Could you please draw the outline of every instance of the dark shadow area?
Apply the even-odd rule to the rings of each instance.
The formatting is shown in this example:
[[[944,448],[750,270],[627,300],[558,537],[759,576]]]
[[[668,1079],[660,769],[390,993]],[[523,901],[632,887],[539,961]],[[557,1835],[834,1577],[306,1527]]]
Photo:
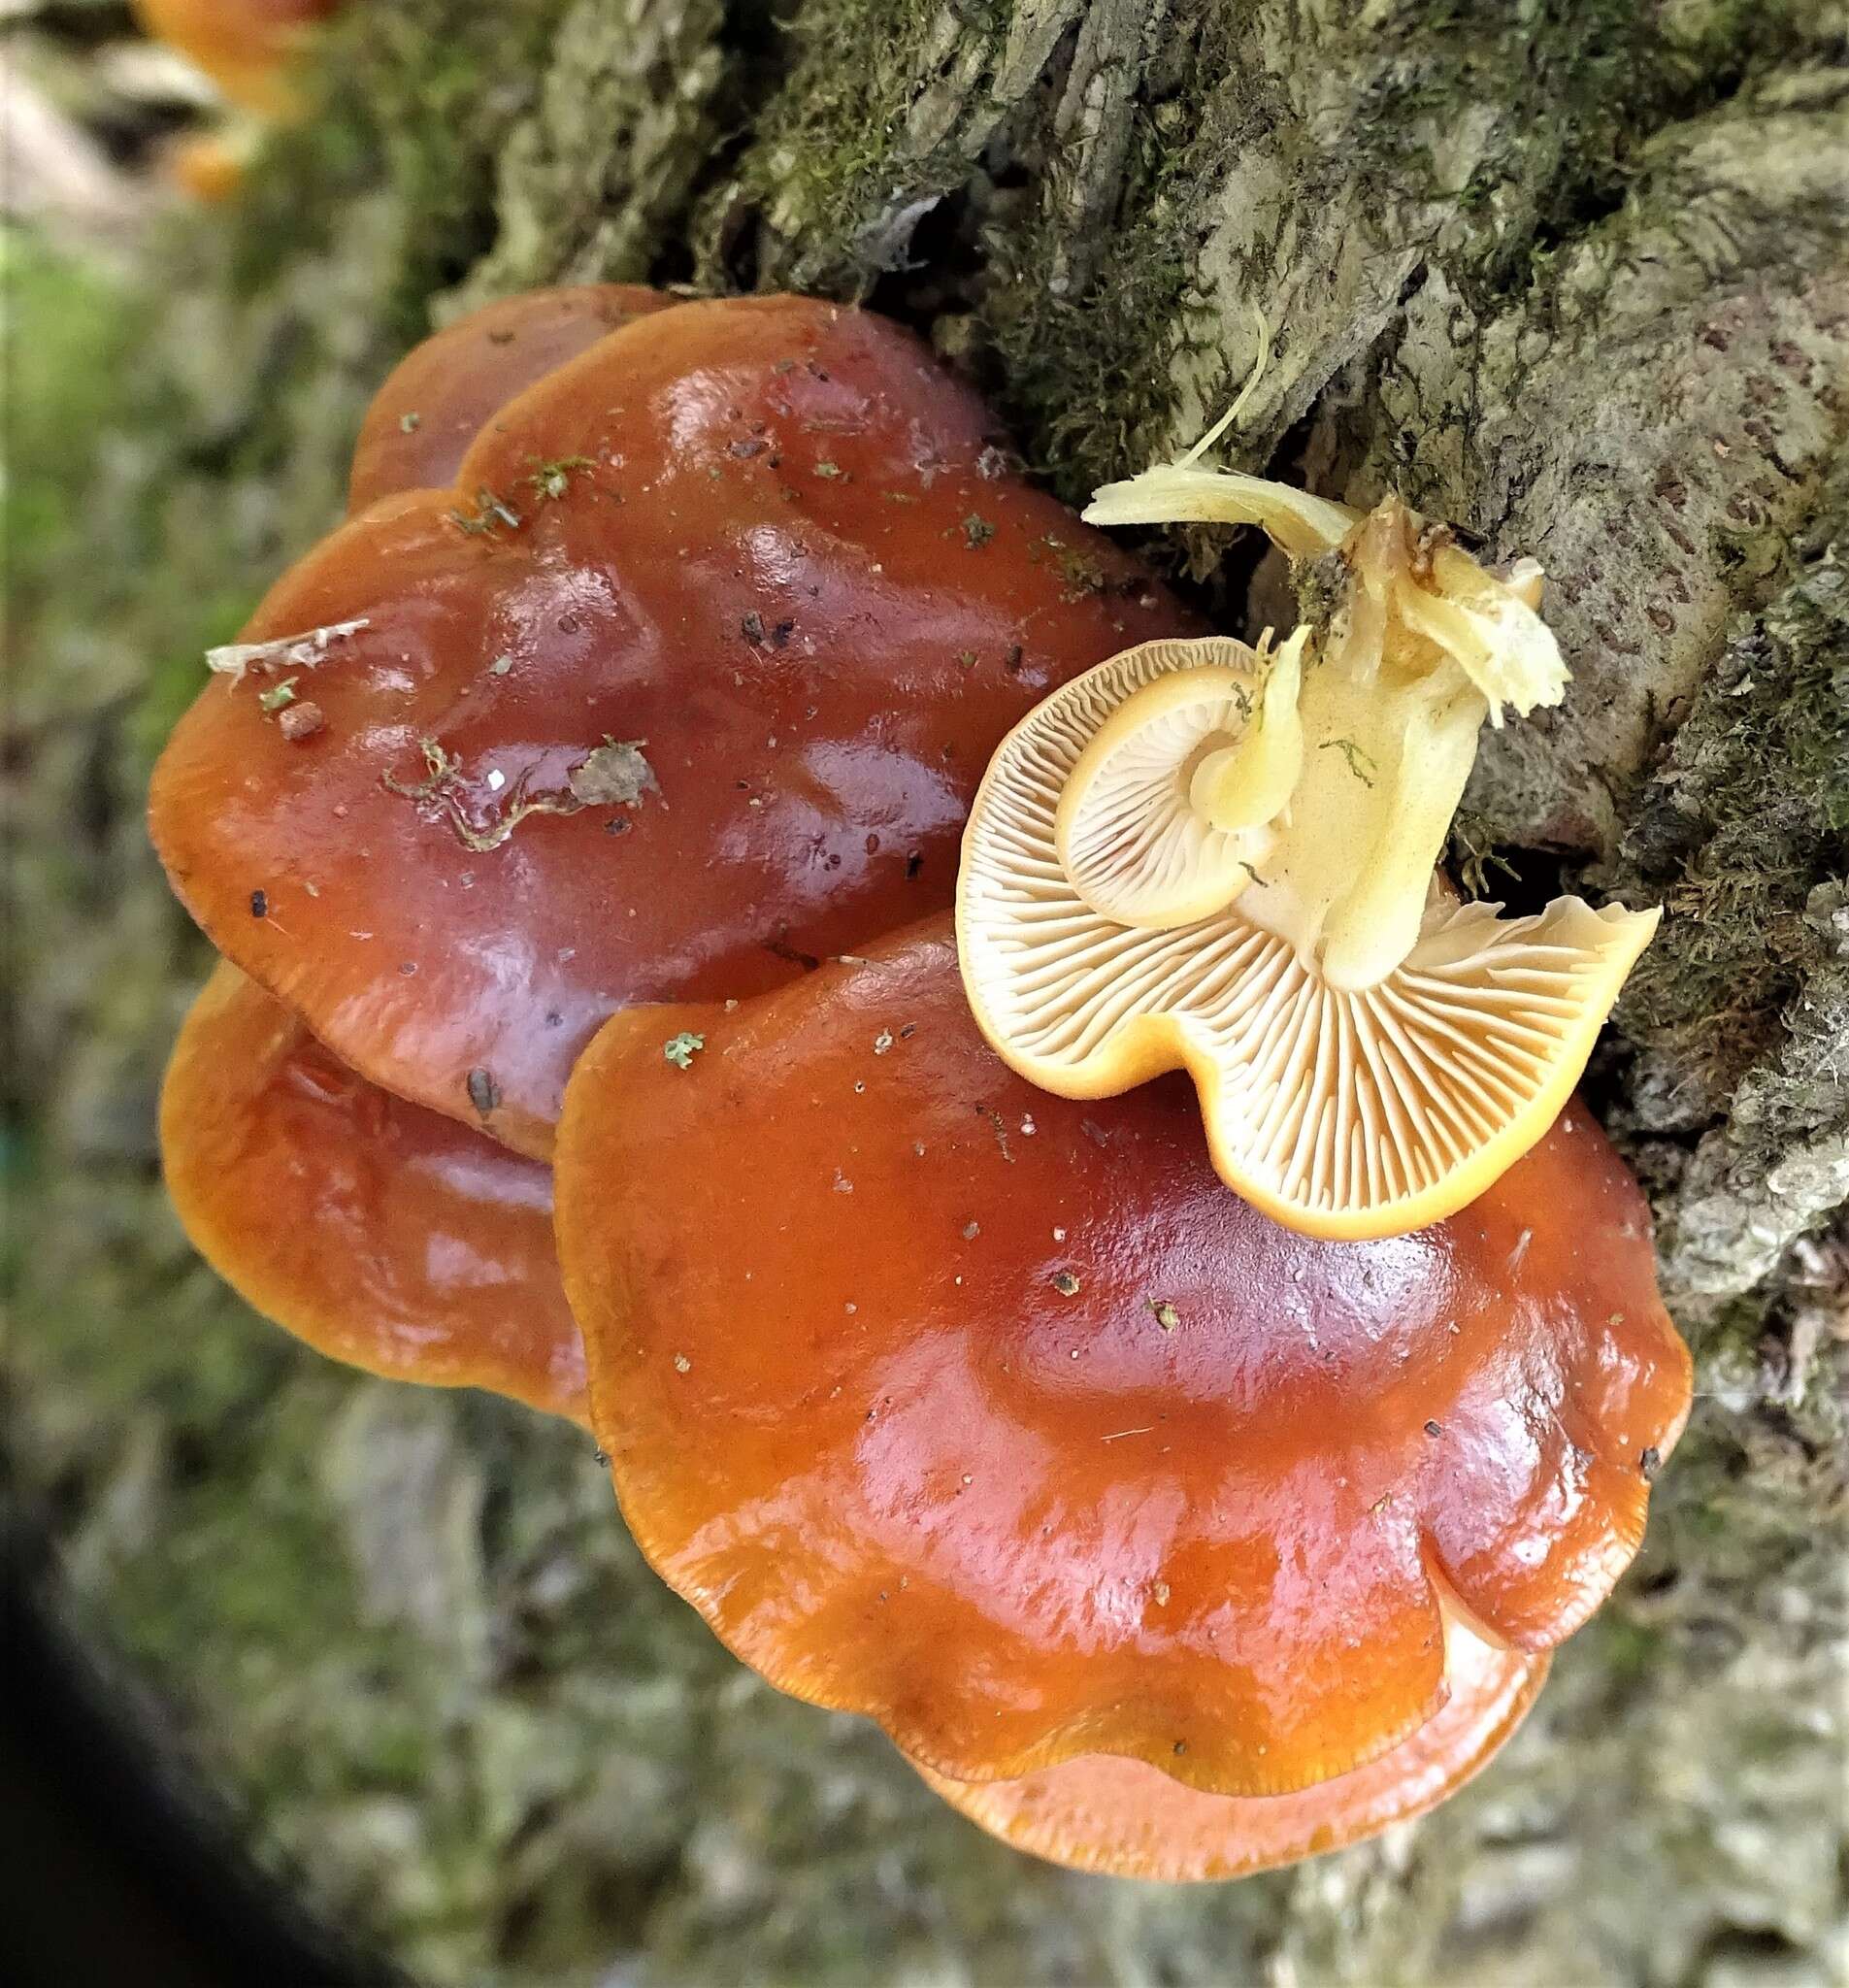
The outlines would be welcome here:
[[[14,1514],[5,1538],[3,1644],[7,1679],[0,1724],[0,1809],[6,1820],[1,1966],[13,1988],[107,1988],[128,1982],[164,1988],[409,1988],[408,1978],[382,1961],[356,1952],[308,1917],[239,1847],[225,1816],[215,1813],[196,1790],[185,1789],[120,1706],[104,1670],[58,1614],[55,1569],[47,1541]]]

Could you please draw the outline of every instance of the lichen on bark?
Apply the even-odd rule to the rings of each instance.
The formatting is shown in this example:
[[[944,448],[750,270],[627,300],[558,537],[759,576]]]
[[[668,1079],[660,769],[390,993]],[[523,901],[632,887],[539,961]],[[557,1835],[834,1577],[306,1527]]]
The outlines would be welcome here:
[[[68,1602],[151,1678],[257,1852],[318,1905],[438,1982],[644,1981],[906,1979],[1749,1986],[1820,1981],[1842,1963],[1843,1307],[1849,950],[1842,888],[1849,823],[1849,89],[1841,5],[1556,0],[1538,7],[1187,0],[539,0],[521,9],[399,0],[331,38],[322,116],[272,144],[241,212],[166,223],[141,289],[33,256],[11,272],[36,421],[9,437],[18,685],[9,713],[20,1048],[10,1064],[10,1286],[21,1463],[60,1524]],[[1292,1873],[1185,1893],[1066,1877],[1005,1853],[941,1809],[869,1728],[776,1698],[737,1668],[640,1565],[584,1440],[490,1402],[393,1388],[325,1366],[246,1313],[185,1251],[153,1178],[152,1087],[205,952],[171,906],[141,836],[138,794],[156,740],[274,573],[338,516],[347,449],[367,392],[424,325],[501,289],[585,277],[816,290],[903,314],[998,399],[1029,458],[1070,498],[1188,444],[1238,388],[1268,324],[1274,354],[1224,457],[1366,501],[1392,487],[1506,555],[1537,553],[1575,686],[1561,713],[1487,739],[1455,853],[1527,905],[1564,884],[1668,909],[1591,1092],[1653,1196],[1666,1280],[1700,1361],[1695,1419],[1661,1482],[1644,1555],[1613,1603],[1564,1653],[1538,1713],[1496,1769],[1427,1823]],[[1251,548],[1205,531],[1150,546],[1233,625],[1250,613]]]
[[[680,216],[715,138],[719,89],[730,68],[719,36],[724,11],[719,0],[578,1],[560,10],[557,31],[547,46],[535,105],[515,123],[498,156],[495,246],[438,312],[450,317],[484,300],[543,283],[656,279],[664,238]]]

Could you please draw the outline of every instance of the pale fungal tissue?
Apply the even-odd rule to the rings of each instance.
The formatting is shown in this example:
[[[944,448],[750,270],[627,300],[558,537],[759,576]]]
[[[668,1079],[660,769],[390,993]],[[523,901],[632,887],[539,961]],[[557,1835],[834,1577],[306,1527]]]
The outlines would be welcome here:
[[[1228,1184],[1280,1221],[1312,1235],[1351,1239],[1397,1234],[1441,1219],[1476,1197],[1540,1138],[1569,1095],[1621,986],[1660,915],[1559,897],[1535,916],[1502,917],[1501,905],[1461,904],[1437,866],[1485,723],[1560,702],[1568,675],[1539,610],[1541,570],[1527,559],[1498,577],[1393,496],[1366,514],[1268,481],[1182,462],[1101,489],[1084,516],[1096,523],[1257,523],[1297,562],[1338,556],[1338,586],[1326,623],[1255,647],[1224,638],[1154,642],[1125,651],[1052,693],[1002,744],[978,794],[964,841],[957,913],[964,982],[981,1029],[1009,1065],[1043,1088],[1073,1098],[1111,1095],[1177,1067],[1195,1077],[1215,1166]]]

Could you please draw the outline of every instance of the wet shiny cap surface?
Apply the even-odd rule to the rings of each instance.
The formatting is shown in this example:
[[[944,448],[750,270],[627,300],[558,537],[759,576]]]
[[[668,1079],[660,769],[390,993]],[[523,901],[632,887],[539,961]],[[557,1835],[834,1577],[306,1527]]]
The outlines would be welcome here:
[[[1215,1796],[1183,1786],[1169,1775],[1137,1760],[1089,1754],[1018,1780],[963,1783],[920,1768],[923,1779],[951,1806],[1014,1848],[1076,1870],[1166,1881],[1224,1880],[1342,1847],[1434,1807],[1488,1763],[1529,1711],[1546,1675],[1549,1659],[1495,1647],[1454,1621],[1447,1625],[1446,1699],[1433,1716],[1399,1744],[1362,1768],[1294,1793],[1266,1797]]]
[[[384,1093],[337,1062],[287,1011],[229,965],[220,965],[189,1012],[169,1066],[160,1108],[163,1163],[170,1192],[191,1242],[254,1309],[328,1356],[392,1378],[488,1389],[580,1422],[587,1420],[582,1347],[564,1295],[552,1243],[550,1171],[452,1121]]]
[[[391,373],[370,405],[356,444],[349,484],[348,512],[357,513],[380,498],[413,490],[449,487],[477,437],[511,399],[633,318],[674,307],[676,298],[637,284],[594,284],[545,288],[495,301],[447,325],[414,348]]]
[[[1649,1475],[1686,1414],[1690,1362],[1658,1299],[1645,1210],[1635,1185],[1578,1105],[1480,1202],[1439,1226],[1371,1242],[1326,1242],[1281,1228],[1215,1177],[1184,1079],[1092,1103],[1049,1097],[1008,1071],[984,1044],[965,1003],[943,917],[755,1002],[630,1011],[606,1026],[573,1077],[558,1153],[560,1260],[588,1348],[595,1421],[629,1523],[652,1563],[743,1658],[796,1696],[872,1713],[911,1756],[960,1780],[1017,1777],[1084,1753],[1121,1753],[1213,1794],[1285,1793],[1366,1765],[1431,1717],[1444,1698],[1443,1608],[1453,1606],[1495,1640],[1537,1652],[1571,1631],[1607,1592],[1640,1538]]]
[[[220,950],[303,1016],[339,1057],[375,1082],[543,1157],[570,1065],[601,1020],[627,1002],[757,994],[951,900],[962,820],[995,744],[1050,687],[1129,643],[1193,626],[1134,564],[1010,469],[980,404],[908,334],[873,315],[800,299],[687,304],[632,321],[515,398],[473,446],[452,489],[381,498],[284,575],[244,634],[248,666],[211,681],[172,737],[151,783],[150,829],[179,895]]]

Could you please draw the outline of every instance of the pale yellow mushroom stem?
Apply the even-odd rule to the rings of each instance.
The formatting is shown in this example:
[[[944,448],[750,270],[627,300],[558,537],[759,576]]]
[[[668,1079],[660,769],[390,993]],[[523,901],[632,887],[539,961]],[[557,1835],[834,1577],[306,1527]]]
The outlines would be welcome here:
[[[1194,769],[1189,802],[1216,829],[1273,829],[1264,876],[1240,896],[1241,913],[1283,939],[1333,987],[1354,993],[1378,984],[1413,951],[1426,912],[1427,888],[1473,763],[1481,725],[1560,701],[1568,677],[1556,642],[1537,613],[1540,573],[1531,560],[1500,579],[1392,496],[1365,514],[1260,478],[1196,467],[1191,457],[1099,490],[1085,515],[1093,523],[1218,522],[1258,525],[1296,562],[1338,551],[1347,569],[1347,588],[1304,668],[1305,630],[1280,650],[1248,731]]]
[[[1217,749],[1203,759],[1190,779],[1190,804],[1218,830],[1238,831],[1264,826],[1286,810],[1302,775],[1304,738],[1298,709],[1302,679],[1302,659],[1309,630],[1299,627],[1272,658],[1246,732],[1235,745]]]

